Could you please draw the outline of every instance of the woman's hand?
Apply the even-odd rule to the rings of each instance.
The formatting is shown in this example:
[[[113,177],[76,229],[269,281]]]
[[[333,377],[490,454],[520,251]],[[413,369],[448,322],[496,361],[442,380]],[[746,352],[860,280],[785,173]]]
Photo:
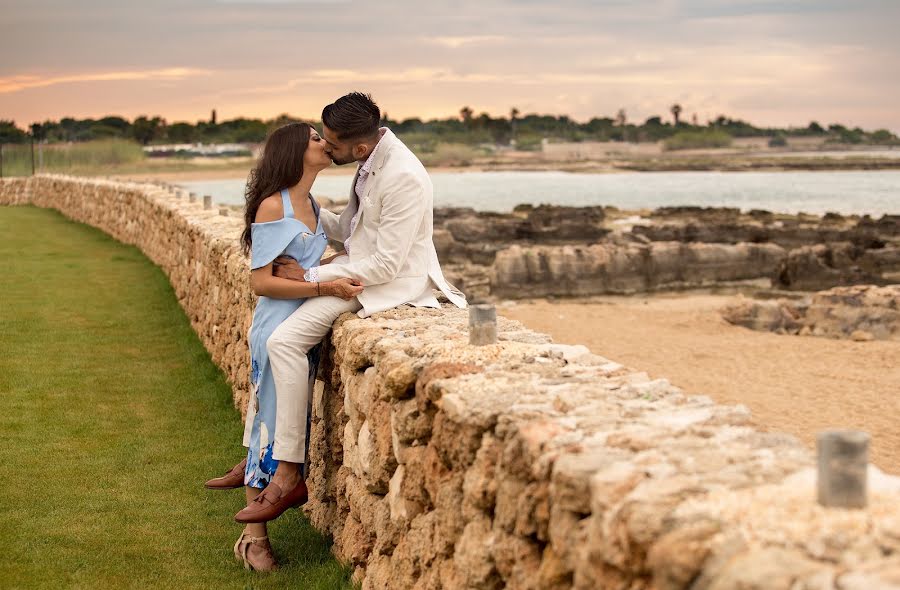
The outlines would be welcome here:
[[[341,278],[333,281],[325,282],[320,284],[320,290],[322,295],[330,295],[339,297],[345,300],[350,300],[357,296],[363,291],[363,287],[359,282],[354,279],[346,278]]]

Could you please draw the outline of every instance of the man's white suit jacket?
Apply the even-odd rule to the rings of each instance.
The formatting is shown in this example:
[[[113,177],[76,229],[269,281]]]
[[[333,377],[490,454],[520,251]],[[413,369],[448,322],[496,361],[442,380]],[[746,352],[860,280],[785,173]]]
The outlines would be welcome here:
[[[407,303],[418,306],[439,308],[439,304],[431,289],[438,288],[454,305],[466,308],[466,297],[444,279],[433,242],[433,186],[426,170],[419,160],[389,129],[385,129],[361,198],[357,197],[355,188],[357,177],[353,178],[348,205],[339,216],[322,208],[320,216],[327,238],[343,243],[350,234],[351,220],[359,209],[361,214],[354,228],[348,259],[318,267],[318,278],[321,282],[347,277],[360,281],[365,288],[358,298],[362,306],[359,315],[363,317]]]

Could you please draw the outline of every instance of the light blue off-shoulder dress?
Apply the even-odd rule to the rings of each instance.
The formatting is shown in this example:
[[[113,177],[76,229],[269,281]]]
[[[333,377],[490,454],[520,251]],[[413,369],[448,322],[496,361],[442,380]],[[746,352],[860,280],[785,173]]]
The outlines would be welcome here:
[[[276,299],[260,296],[254,312],[249,337],[251,360],[251,388],[243,441],[248,450],[245,485],[262,489],[268,484],[276,469],[278,461],[273,458],[276,408],[275,385],[265,343],[276,327],[286,319],[303,304],[304,299]],[[313,231],[295,217],[287,189],[281,191],[284,215],[281,220],[251,224],[251,269],[262,268],[281,255],[290,256],[306,269],[318,266],[328,243],[319,218],[319,207],[310,194],[318,225]],[[320,351],[318,346],[309,352],[310,382],[309,391],[312,392]],[[307,432],[309,434],[309,410]]]

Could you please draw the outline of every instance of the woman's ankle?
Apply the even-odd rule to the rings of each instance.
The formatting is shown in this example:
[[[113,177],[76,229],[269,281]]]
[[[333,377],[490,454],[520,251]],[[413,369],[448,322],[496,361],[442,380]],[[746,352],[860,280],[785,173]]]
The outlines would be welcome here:
[[[247,535],[258,538],[267,536],[267,528],[265,523],[250,523],[245,526],[243,533]]]

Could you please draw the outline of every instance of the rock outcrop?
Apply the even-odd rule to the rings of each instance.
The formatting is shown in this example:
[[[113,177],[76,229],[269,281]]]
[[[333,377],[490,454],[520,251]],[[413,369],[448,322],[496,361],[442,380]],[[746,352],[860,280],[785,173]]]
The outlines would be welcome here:
[[[825,289],[835,286],[867,283],[872,284],[885,284],[897,278],[897,271],[900,271],[900,244],[869,249],[852,243],[840,242],[800,247],[790,251],[786,257],[777,265],[772,276],[772,285],[784,289],[810,291]]]
[[[554,296],[584,296],[602,293],[631,293],[657,290],[708,286],[757,279],[765,275],[785,257],[785,250],[774,244],[686,244],[678,242],[654,242],[647,244],[597,244],[590,246],[526,247],[514,246],[498,253],[491,278],[491,292],[494,296],[512,298]]]
[[[819,290],[834,286],[865,283],[883,284],[900,281],[900,216],[885,215],[876,221],[867,216],[815,215],[790,215],[754,210],[744,213],[735,208],[665,207],[650,211],[623,211],[613,207],[586,207],[520,206],[509,214],[477,212],[471,209],[442,209],[435,212],[435,244],[450,279],[477,298],[514,298],[547,295],[566,297],[677,288],[692,288],[746,280],[766,280],[777,290]],[[593,268],[602,252],[624,263],[604,265],[602,280],[569,273],[568,265],[575,258]],[[706,256],[716,251],[715,271],[693,258]],[[552,281],[533,288],[525,285],[527,277]],[[747,255],[758,251],[764,256]]]
[[[847,287],[836,287],[799,300],[782,299],[765,301],[744,300],[725,307],[721,313],[728,322],[756,330],[788,334],[810,335],[863,341],[870,340],[900,340],[900,285],[882,286],[856,285]]]

